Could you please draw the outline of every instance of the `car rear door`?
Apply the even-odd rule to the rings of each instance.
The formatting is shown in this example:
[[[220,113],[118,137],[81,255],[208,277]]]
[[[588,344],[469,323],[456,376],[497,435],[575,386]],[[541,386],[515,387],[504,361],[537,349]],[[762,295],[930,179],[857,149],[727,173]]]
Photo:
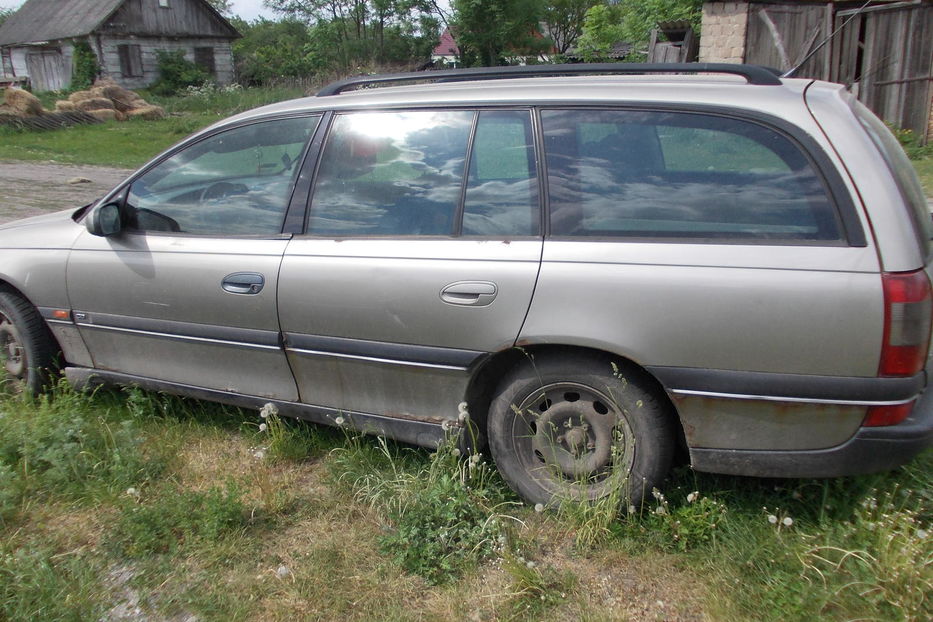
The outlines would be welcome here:
[[[531,300],[541,256],[539,193],[531,119],[529,110],[420,110],[397,112],[358,112],[335,115],[324,147],[312,197],[306,234],[295,238],[286,251],[280,275],[279,313],[287,351],[303,402],[347,411],[382,414],[420,419],[455,418],[472,368],[486,353],[513,346]]]

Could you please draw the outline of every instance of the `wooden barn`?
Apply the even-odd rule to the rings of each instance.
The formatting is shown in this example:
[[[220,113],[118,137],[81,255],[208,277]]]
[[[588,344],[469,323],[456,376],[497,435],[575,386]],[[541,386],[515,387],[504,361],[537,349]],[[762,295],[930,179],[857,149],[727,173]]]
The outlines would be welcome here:
[[[913,131],[921,138],[933,139],[933,0],[843,0],[745,0],[724,2],[705,1],[699,57],[700,62],[742,62],[772,66],[785,71],[803,63],[796,75],[848,84],[859,99],[888,122]],[[835,32],[833,38],[820,48],[820,43]]]
[[[229,84],[234,78],[231,43],[240,34],[206,0],[29,0],[0,26],[0,78],[10,81],[26,78],[35,91],[67,89],[72,79],[74,43],[86,41],[96,56],[103,76],[109,76],[125,87],[137,88],[152,84],[158,77],[156,51],[183,50],[186,57],[207,70],[218,84]]]

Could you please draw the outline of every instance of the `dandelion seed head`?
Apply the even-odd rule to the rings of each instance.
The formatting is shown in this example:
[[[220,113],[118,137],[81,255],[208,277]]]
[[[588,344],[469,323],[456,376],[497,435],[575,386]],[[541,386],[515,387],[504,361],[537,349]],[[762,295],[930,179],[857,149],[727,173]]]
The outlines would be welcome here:
[[[260,411],[260,415],[264,420],[270,416],[278,415],[278,410],[275,404],[270,402],[263,405]]]
[[[628,511],[630,514],[634,514],[636,511],[636,507],[633,505],[629,505],[628,507]]]
[[[688,503],[692,503],[696,501],[697,500],[699,496],[699,492],[697,491],[693,491],[695,492],[692,492],[687,495],[687,499]]]
[[[262,432],[266,431],[267,429],[267,424],[265,423],[263,423],[259,425],[259,431]]]
[[[126,494],[130,496],[137,497],[138,497],[140,493],[139,492],[135,487],[131,487],[126,490]]]
[[[541,513],[544,509],[544,505],[540,503],[536,503],[534,507],[534,511],[537,513]]]
[[[338,426],[343,426],[345,422],[345,421],[344,417],[340,416],[339,416],[334,419],[335,424]]]
[[[916,533],[917,538],[921,540],[928,538],[929,534],[929,532],[923,529],[919,529]]]
[[[785,527],[789,527],[794,524],[792,523],[794,522],[792,518],[788,516],[789,517],[785,517],[782,521],[782,523]]]
[[[777,516],[776,516],[772,514],[767,517],[768,522],[771,524],[777,524],[778,520]]]

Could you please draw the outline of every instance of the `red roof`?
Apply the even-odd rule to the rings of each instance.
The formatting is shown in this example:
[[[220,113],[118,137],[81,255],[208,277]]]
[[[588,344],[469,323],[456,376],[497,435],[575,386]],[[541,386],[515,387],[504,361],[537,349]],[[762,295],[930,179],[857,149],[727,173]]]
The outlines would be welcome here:
[[[456,43],[448,29],[445,29],[441,36],[439,44],[433,50],[432,54],[438,56],[459,56],[460,52]]]

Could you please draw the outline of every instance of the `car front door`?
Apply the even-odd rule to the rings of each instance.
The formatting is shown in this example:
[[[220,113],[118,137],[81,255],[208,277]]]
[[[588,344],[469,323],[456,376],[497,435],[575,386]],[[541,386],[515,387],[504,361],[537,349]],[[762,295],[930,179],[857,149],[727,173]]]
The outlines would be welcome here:
[[[173,383],[285,400],[297,400],[297,390],[280,342],[277,309],[278,270],[290,236],[281,232],[306,146],[319,121],[318,115],[260,121],[217,132],[186,146],[136,177],[120,194],[124,230],[109,238],[83,233],[74,245],[67,269],[68,289],[73,315],[96,368]]]
[[[529,306],[541,257],[539,194],[531,118],[529,110],[423,110],[403,112],[360,112],[335,115],[324,148],[312,198],[306,234],[295,238],[287,248],[280,276],[280,315],[287,351],[303,402],[347,412],[374,413],[419,420],[455,419],[473,366],[490,352],[512,347]]]

